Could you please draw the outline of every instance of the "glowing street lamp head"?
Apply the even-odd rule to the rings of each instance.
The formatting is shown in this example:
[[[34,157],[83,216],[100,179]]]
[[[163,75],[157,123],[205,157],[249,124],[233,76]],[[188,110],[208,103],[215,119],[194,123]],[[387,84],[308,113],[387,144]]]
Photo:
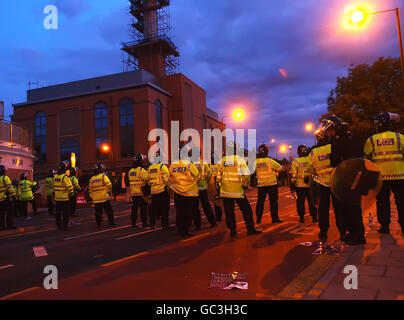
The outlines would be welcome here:
[[[310,123],[308,123],[307,125],[306,123],[305,129],[306,131],[311,132],[314,130],[314,125]]]
[[[275,143],[277,141],[275,139],[271,139],[270,141],[271,143]]]
[[[110,146],[106,144],[105,144],[101,146],[101,150],[104,152],[109,152],[110,150]]]
[[[369,8],[362,4],[358,4],[356,5],[350,5],[346,7],[345,6],[344,15],[344,24],[345,28],[350,29],[358,29],[364,26],[366,23],[368,19],[369,13]]]
[[[358,10],[352,13],[350,18],[353,24],[354,23],[358,23],[362,22],[365,18],[365,14],[362,10]]]
[[[280,145],[280,150],[283,154],[284,153],[287,151],[288,147],[286,145],[282,145],[281,147]]]
[[[233,118],[237,121],[241,121],[245,118],[245,114],[243,110],[239,109],[237,110],[235,110],[233,114]]]

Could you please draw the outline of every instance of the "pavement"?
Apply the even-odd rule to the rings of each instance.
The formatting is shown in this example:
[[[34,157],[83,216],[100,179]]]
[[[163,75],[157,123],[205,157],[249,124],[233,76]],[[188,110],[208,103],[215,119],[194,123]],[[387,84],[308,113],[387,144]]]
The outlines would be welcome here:
[[[92,208],[78,210],[78,217],[74,218],[70,231],[56,232],[53,218],[44,213],[34,219],[29,231],[22,232],[15,230],[13,234],[0,233],[0,298],[6,299],[31,300],[89,299],[180,300],[207,300],[332,299],[331,290],[335,287],[341,291],[342,283],[338,282],[339,272],[346,262],[358,262],[345,259],[357,259],[361,251],[368,253],[368,263],[392,263],[382,273],[374,271],[359,265],[359,291],[369,289],[361,286],[372,277],[387,278],[394,273],[394,284],[387,283],[375,297],[382,298],[391,290],[399,299],[403,286],[396,281],[400,266],[394,265],[403,253],[403,247],[395,247],[401,238],[394,229],[392,236],[385,236],[382,244],[374,230],[369,233],[367,246],[349,247],[341,256],[327,255],[314,255],[315,247],[302,246],[301,243],[317,241],[318,227],[308,215],[304,224],[299,224],[296,212],[296,205],[287,188],[279,188],[279,213],[284,222],[280,224],[271,224],[268,201],[265,205],[263,223],[264,233],[254,236],[247,236],[245,226],[240,211],[236,210],[238,233],[236,241],[230,241],[229,233],[223,220],[217,228],[210,228],[203,213],[203,228],[190,238],[184,239],[177,236],[176,231],[152,230],[138,228],[133,230],[130,225],[130,207],[122,197],[114,204],[117,227],[96,229]],[[209,289],[210,272],[234,272],[247,273],[249,290],[223,290]],[[47,290],[43,289],[44,269],[48,264],[58,267],[59,290]],[[333,213],[331,213],[329,236],[330,242],[339,242]],[[248,198],[255,212],[257,190],[248,190]],[[174,207],[171,199],[170,224],[175,225]],[[340,293],[336,292],[334,296],[343,300],[347,292]],[[377,252],[388,255],[389,259],[375,256]],[[392,244],[392,237],[399,239]],[[333,269],[335,274],[329,275]]]

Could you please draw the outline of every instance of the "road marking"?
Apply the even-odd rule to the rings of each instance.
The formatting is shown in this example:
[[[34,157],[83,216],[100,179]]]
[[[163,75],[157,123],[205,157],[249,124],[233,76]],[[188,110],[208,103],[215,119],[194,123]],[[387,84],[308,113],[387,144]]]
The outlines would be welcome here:
[[[121,240],[134,237],[144,234],[145,234],[157,231],[164,229],[161,227],[159,228],[157,228],[142,232],[133,234],[126,236],[114,239],[117,240]]]
[[[39,287],[33,287],[28,289],[27,289],[11,294],[0,298],[0,300],[5,300],[10,299],[16,296],[26,293],[31,292],[35,290],[39,289]]]
[[[48,254],[45,247],[41,246],[42,247],[33,247],[33,250],[35,257],[39,257],[48,256]]]
[[[290,223],[291,222],[283,222],[283,223],[276,225],[264,230],[263,233],[267,233],[276,229],[280,227]]]
[[[1,270],[9,268],[14,267],[14,265],[8,265],[0,267],[0,271]]]
[[[66,241],[81,238],[89,236],[94,235],[100,234],[113,231],[127,228],[133,226],[131,225],[127,225],[123,226],[106,230],[100,231],[95,232],[78,236],[76,236],[64,239],[64,241]]]
[[[297,228],[295,227],[299,227],[297,225],[293,225],[289,227],[284,229],[279,232],[280,234],[285,233],[291,230]]]
[[[180,241],[183,242],[187,242],[201,238],[212,234],[209,231],[208,233],[200,234],[202,235],[194,236],[194,237],[182,240]]]
[[[109,263],[101,265],[103,266],[101,267],[108,267],[112,265],[113,265],[126,261],[142,256],[146,255],[149,253],[147,252],[142,252],[128,257],[113,261]]]

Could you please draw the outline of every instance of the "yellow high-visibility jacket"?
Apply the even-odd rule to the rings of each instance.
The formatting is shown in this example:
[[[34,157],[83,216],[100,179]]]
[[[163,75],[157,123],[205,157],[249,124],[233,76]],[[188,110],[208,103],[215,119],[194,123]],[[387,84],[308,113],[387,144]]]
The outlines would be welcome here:
[[[220,169],[220,165],[218,164],[212,164],[210,165],[209,166],[209,181],[212,182],[212,178],[213,180],[215,176],[216,178]]]
[[[208,188],[208,181],[210,174],[210,169],[208,164],[195,163],[195,165],[197,168],[200,174],[200,178],[198,182],[198,189],[201,190],[207,190]]]
[[[198,182],[200,178],[200,173],[196,165],[192,163],[188,160],[180,160],[172,164],[171,165],[169,171],[170,174],[169,179],[171,189],[178,194],[188,197],[199,197]]]
[[[326,187],[330,187],[330,181],[333,168],[331,165],[330,157],[331,153],[331,144],[327,144],[327,145],[315,148],[311,152],[308,158],[308,164],[310,173],[314,173],[313,180],[322,185]]]
[[[151,194],[153,195],[161,193],[165,191],[166,189],[167,184],[169,180],[169,171],[167,167],[163,164],[152,164],[148,169],[148,183],[151,187]]]
[[[53,187],[54,179],[55,178],[49,177],[47,179],[46,177],[45,184],[46,196],[52,196],[54,191],[54,185]]]
[[[237,155],[232,155],[223,157],[217,177],[217,181],[220,186],[220,197],[227,198],[245,198],[245,193],[244,189],[248,186],[250,178],[250,173],[247,164],[243,158]]]
[[[16,200],[20,200],[20,191],[18,187],[18,186],[13,185],[13,187],[15,194]]]
[[[309,163],[308,157],[298,157],[293,160],[291,167],[291,171],[292,175],[291,180],[292,182],[296,182],[296,187],[301,188],[307,188],[310,186],[304,182],[305,178],[309,177],[310,176]]]
[[[257,187],[263,187],[270,186],[278,184],[277,177],[277,172],[281,171],[282,167],[279,163],[274,160],[270,158],[258,158],[255,163],[255,167],[257,180]]]
[[[399,180],[404,179],[404,135],[395,132],[388,131],[379,133],[372,136],[368,139],[365,145],[364,150],[365,155],[377,165],[381,171],[383,180]]]
[[[19,182],[20,198],[21,201],[29,201],[34,199],[32,189],[36,184],[36,182],[33,183],[28,180],[23,180]]]
[[[112,184],[110,180],[107,175],[101,173],[99,174],[94,176],[90,179],[89,184],[89,195],[92,200],[94,204],[106,202],[110,200],[110,196],[109,194],[112,190]]]
[[[139,168],[132,168],[129,172],[128,176],[129,176],[131,194],[133,197],[138,196],[143,196],[143,193],[141,188],[145,186],[147,181],[148,177],[147,171],[143,168],[141,167],[137,167]]]
[[[73,187],[71,181],[67,175],[65,174],[55,174],[54,179],[53,177],[54,195],[54,200],[57,201],[64,202],[69,201],[69,195],[73,195],[74,191],[73,192]]]
[[[8,176],[4,175],[2,176],[0,176],[0,201],[4,201],[6,199],[7,193],[11,196],[13,197],[16,195],[10,179]]]
[[[70,179],[72,183],[74,191],[77,192],[81,191],[81,186],[80,188],[79,182],[76,176],[72,176],[71,178],[70,176]]]

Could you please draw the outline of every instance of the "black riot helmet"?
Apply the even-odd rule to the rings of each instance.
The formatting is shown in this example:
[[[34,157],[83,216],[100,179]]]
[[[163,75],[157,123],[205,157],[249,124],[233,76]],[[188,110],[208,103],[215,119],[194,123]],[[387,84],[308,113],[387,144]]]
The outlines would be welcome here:
[[[316,134],[320,139],[322,139],[327,136],[331,136],[331,131],[333,130],[338,133],[341,129],[342,124],[342,120],[338,117],[334,115],[333,115],[325,117],[322,121],[319,128],[317,129]]]
[[[260,158],[264,158],[268,157],[269,152],[269,148],[268,145],[264,144],[261,144],[258,149],[258,157]]]
[[[52,169],[50,169],[48,173],[48,177],[51,178],[53,178],[55,173],[56,172]]]
[[[297,152],[299,156],[300,157],[304,157],[308,156],[308,150],[307,146],[303,145],[299,145],[297,148]]]
[[[0,165],[0,176],[2,176],[6,174],[6,167],[4,165]]]
[[[18,186],[19,185],[19,181],[16,177],[16,179],[14,179],[12,183],[14,186]]]
[[[27,180],[27,176],[26,173],[22,173],[20,176],[20,180],[22,181],[23,180]]]
[[[73,167],[71,168],[70,169],[70,177],[72,177],[76,176],[77,172],[78,172],[78,168],[74,167]]]
[[[101,163],[98,163],[94,165],[94,171],[95,175],[101,174],[102,173],[106,170],[105,166]]]
[[[133,159],[132,166],[133,168],[144,167],[148,164],[146,164],[147,160],[147,156],[139,153]]]
[[[377,132],[381,132],[388,131],[390,130],[393,124],[393,120],[399,122],[400,118],[398,114],[386,112],[381,112],[373,118],[374,124],[376,128]]]
[[[60,163],[58,167],[58,171],[59,173],[66,172],[69,168],[70,163],[69,162],[68,160],[64,160],[64,161]]]

